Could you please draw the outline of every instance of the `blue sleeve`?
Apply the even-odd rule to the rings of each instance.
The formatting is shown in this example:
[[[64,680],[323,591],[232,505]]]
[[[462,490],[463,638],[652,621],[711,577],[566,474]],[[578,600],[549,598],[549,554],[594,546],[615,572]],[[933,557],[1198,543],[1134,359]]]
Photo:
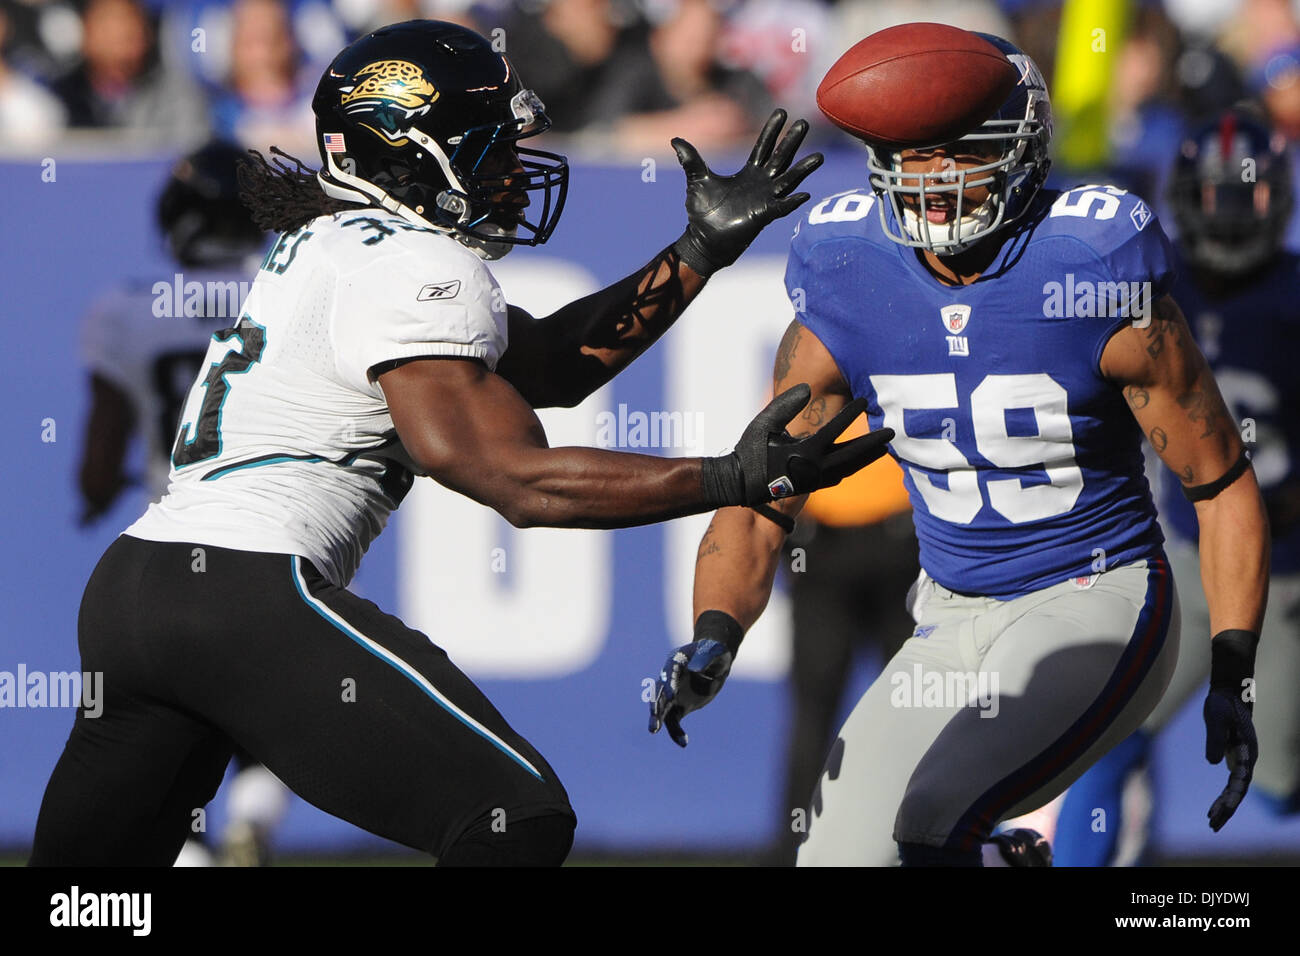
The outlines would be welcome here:
[[[812,230],[812,237],[805,221],[792,240],[785,275],[786,290],[795,313],[794,317],[825,346],[848,384],[853,387],[852,370],[844,364],[852,354],[853,323],[843,316],[844,288],[851,283],[851,272],[835,268],[834,250],[845,245]]]
[[[874,246],[867,238],[877,223],[876,197],[868,191],[859,189],[835,194],[811,204],[796,226],[792,239],[785,277],[786,289],[798,321],[813,332],[834,355],[836,351],[829,338],[854,328],[853,315],[844,315],[845,301],[862,301],[852,295],[861,286],[861,276],[852,266],[871,257]]]
[[[1119,300],[1094,349],[1094,366],[1100,370],[1101,356],[1111,337],[1128,323],[1143,327],[1152,320],[1156,301],[1171,291],[1176,277],[1173,248],[1155,214],[1138,197],[1132,197],[1133,202],[1124,204],[1121,209],[1123,220],[1119,228],[1132,228],[1132,232],[1103,258],[1111,281],[1131,293]]]
[[[1175,277],[1173,249],[1153,211],[1138,196],[1105,187],[1088,186],[1063,193],[1052,206],[1049,228],[1056,236],[1071,241],[1057,247],[1048,270],[1057,273],[1043,291],[1049,296],[1047,308],[1058,308],[1057,317],[1066,317],[1076,324],[1091,350],[1094,368],[1099,370],[1101,355],[1110,338],[1128,323],[1141,327],[1150,320],[1156,301],[1171,290]]]
[[[801,238],[806,235],[805,224],[801,222],[792,239],[784,279],[787,295],[796,313],[796,317],[802,321],[801,314],[806,308],[806,293],[809,283],[808,279],[810,272],[806,256],[806,240],[801,243]]]
[[[1121,234],[1120,241],[1106,252],[1104,260],[1112,281],[1128,283],[1146,283],[1150,285],[1152,302],[1170,291],[1175,280],[1174,255],[1171,244],[1155,214],[1138,197],[1130,196],[1121,206],[1117,227]]]

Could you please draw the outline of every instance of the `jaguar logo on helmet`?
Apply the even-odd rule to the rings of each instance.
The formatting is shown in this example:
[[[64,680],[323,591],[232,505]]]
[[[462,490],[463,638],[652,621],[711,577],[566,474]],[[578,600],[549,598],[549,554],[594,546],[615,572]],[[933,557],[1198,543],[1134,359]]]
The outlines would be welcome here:
[[[439,92],[426,77],[420,67],[406,60],[390,59],[369,63],[356,72],[351,86],[341,87],[341,105],[347,115],[370,114],[373,122],[357,120],[358,125],[370,130],[394,147],[404,147],[409,141],[404,134],[412,117],[426,113],[439,96]]]

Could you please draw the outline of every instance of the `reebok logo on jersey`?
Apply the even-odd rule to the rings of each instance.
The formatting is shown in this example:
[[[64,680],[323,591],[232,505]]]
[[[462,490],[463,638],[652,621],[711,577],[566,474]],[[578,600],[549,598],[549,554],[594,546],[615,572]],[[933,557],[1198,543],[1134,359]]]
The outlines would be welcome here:
[[[1143,203],[1139,201],[1135,207],[1130,211],[1130,218],[1137,230],[1141,232],[1151,220],[1152,215],[1148,207]]]
[[[462,282],[458,279],[424,285],[417,295],[417,301],[424,301],[454,298],[459,292]]]

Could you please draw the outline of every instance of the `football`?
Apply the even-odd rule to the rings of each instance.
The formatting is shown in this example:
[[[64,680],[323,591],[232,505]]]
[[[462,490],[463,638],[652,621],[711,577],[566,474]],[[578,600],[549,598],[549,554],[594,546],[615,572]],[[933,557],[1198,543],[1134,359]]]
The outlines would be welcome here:
[[[817,105],[830,121],[853,136],[874,145],[898,147],[935,145],[955,140],[987,119],[1011,92],[1020,75],[1000,50],[973,32],[937,23],[909,23],[879,31],[858,42],[838,59],[820,83],[816,95]]]

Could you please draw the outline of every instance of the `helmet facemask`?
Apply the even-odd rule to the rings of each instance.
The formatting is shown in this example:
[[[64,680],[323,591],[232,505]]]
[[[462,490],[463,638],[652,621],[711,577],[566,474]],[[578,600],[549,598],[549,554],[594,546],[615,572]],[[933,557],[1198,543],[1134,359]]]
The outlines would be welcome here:
[[[1028,116],[1017,119],[991,119],[956,142],[973,145],[958,151],[986,155],[989,161],[965,168],[951,167],[931,172],[903,172],[902,151],[868,146],[868,164],[871,186],[882,199],[880,215],[884,232],[892,240],[906,246],[926,249],[942,256],[961,253],[1020,216],[1046,176],[1046,146],[1049,129],[1033,115],[1034,105],[1031,97]],[[931,223],[924,212],[935,197],[952,201],[953,215],[942,223]],[[981,187],[988,189],[988,198],[972,209],[967,203],[966,191]],[[943,151],[951,153],[955,144],[946,144]]]
[[[879,205],[883,231],[889,239],[909,247],[922,248],[944,257],[963,252],[994,232],[1017,221],[1028,209],[1051,169],[1048,148],[1052,133],[1051,103],[1043,76],[1034,61],[1010,42],[990,34],[977,33],[1004,54],[1021,76],[1016,86],[990,118],[955,142],[973,145],[957,151],[988,156],[988,161],[965,169],[950,168],[931,173],[903,173],[900,151],[868,144],[868,164],[871,185],[882,200]],[[930,223],[925,214],[928,199],[934,196],[955,198],[954,216],[942,224]],[[990,195],[977,209],[966,208],[965,190],[986,186]],[[914,197],[910,208],[904,197]]]
[[[519,140],[545,132],[551,125],[540,99],[530,90],[522,90],[512,99],[511,108],[516,118],[511,122],[475,127],[446,141],[452,152],[446,153],[436,140],[418,130],[412,130],[412,139],[424,146],[436,160],[447,184],[434,199],[438,218],[471,235],[503,256],[511,244],[537,245],[546,242],[555,227],[566,199],[568,166],[564,157],[555,153],[518,146]],[[528,193],[540,193],[541,210],[530,220],[523,210],[533,205]]]

